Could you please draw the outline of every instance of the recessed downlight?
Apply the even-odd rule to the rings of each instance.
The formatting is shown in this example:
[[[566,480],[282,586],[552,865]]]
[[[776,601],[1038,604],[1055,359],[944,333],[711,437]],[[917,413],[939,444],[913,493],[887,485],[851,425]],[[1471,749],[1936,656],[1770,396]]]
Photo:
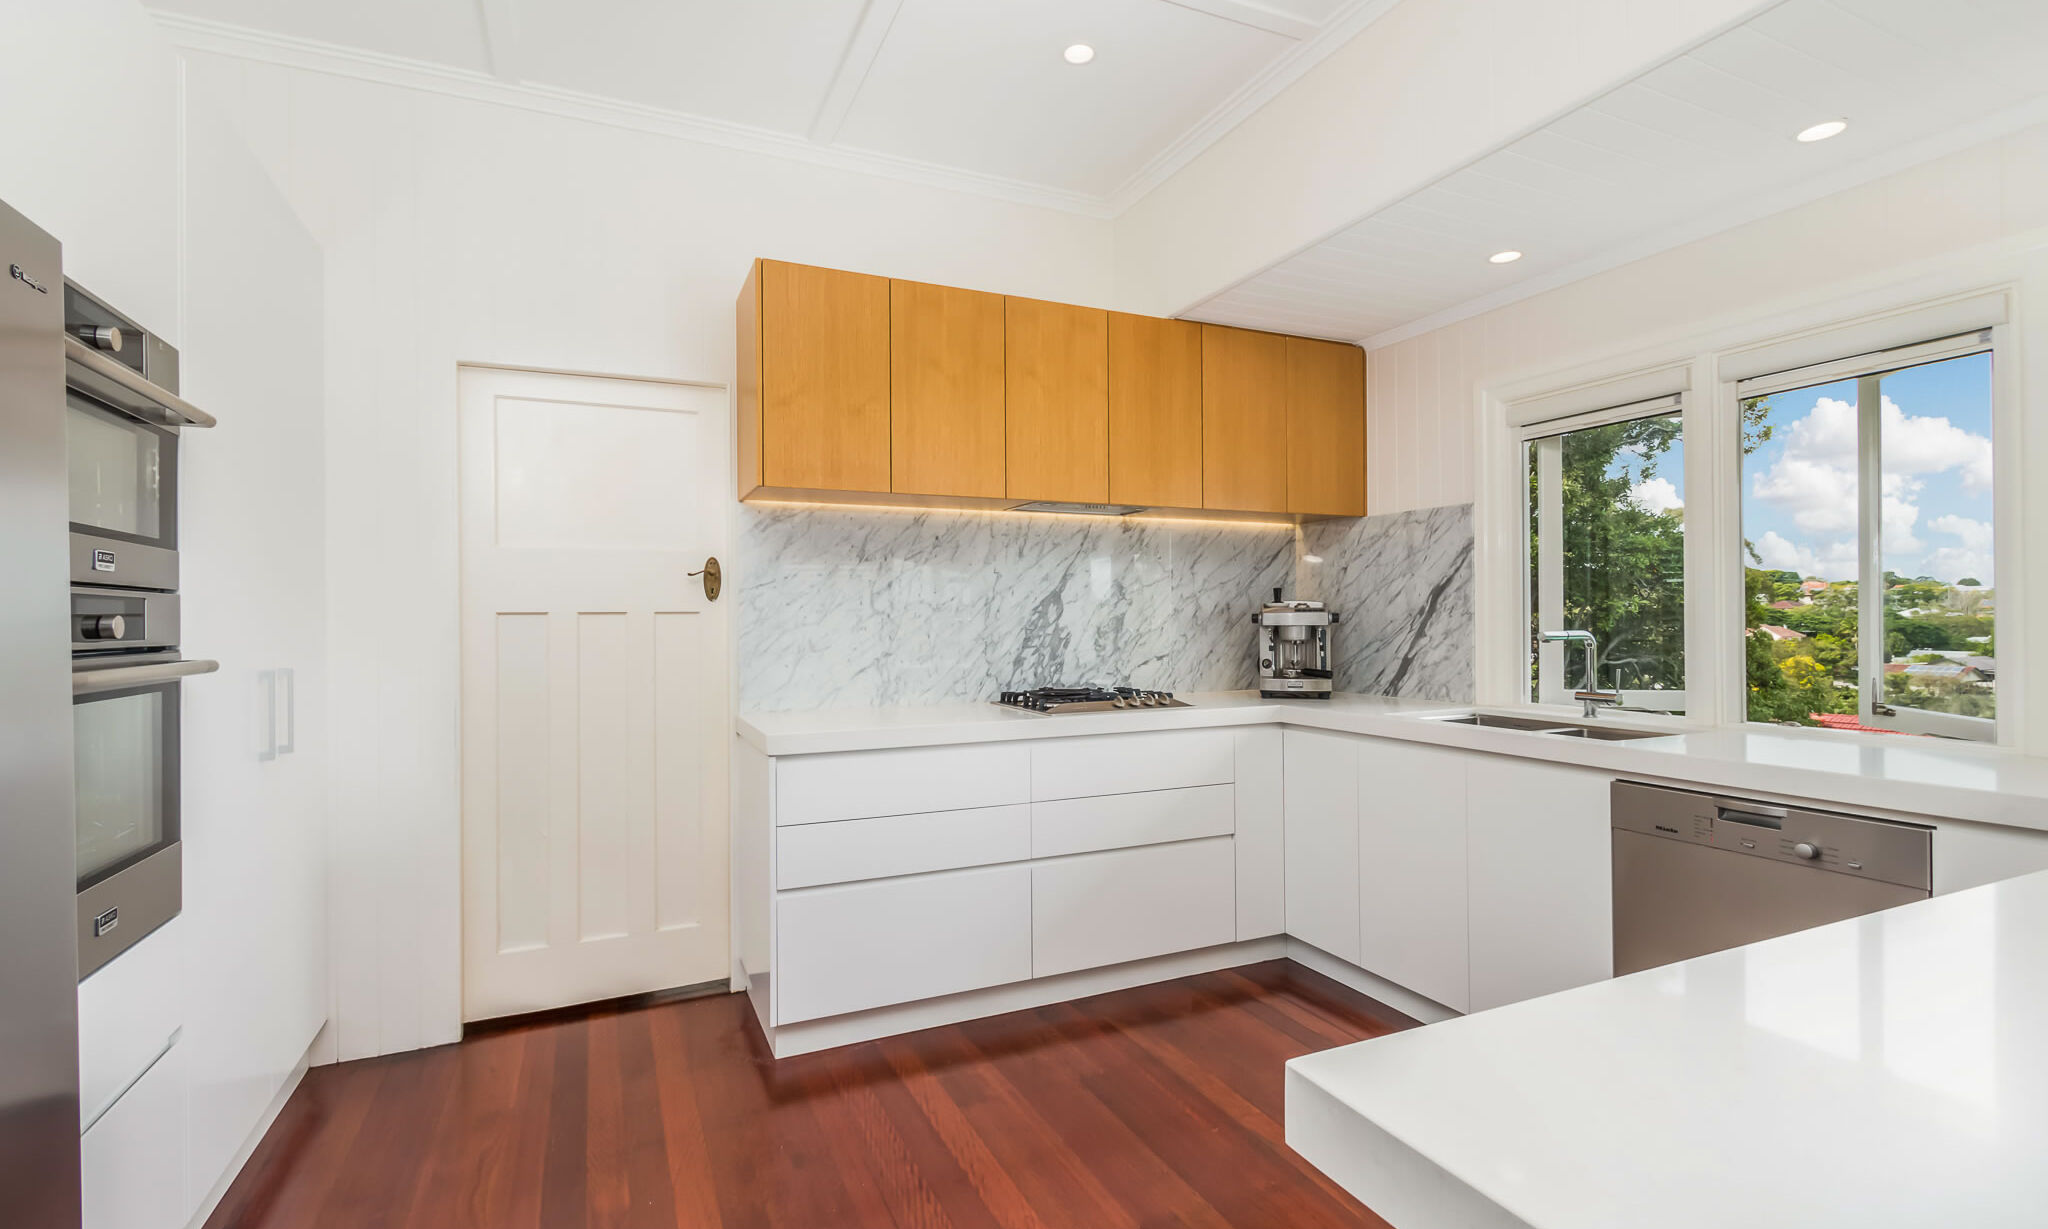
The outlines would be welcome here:
[[[1509,249],[1497,252],[1488,258],[1491,264],[1507,264],[1520,260],[1523,255],[1522,251]]]
[[[1076,43],[1065,48],[1063,56],[1067,63],[1081,65],[1091,62],[1095,56],[1095,50],[1091,45],[1083,43]]]
[[[1797,134],[1796,139],[1803,143],[1811,143],[1825,140],[1838,135],[1847,129],[1848,125],[1847,120],[1835,119],[1815,124],[1802,130]]]

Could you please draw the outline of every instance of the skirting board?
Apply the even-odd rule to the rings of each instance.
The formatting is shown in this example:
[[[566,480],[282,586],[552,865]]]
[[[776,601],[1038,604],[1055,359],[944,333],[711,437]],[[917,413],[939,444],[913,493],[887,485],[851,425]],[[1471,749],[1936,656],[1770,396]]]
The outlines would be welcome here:
[[[1459,1016],[1459,1012],[1349,963],[1299,939],[1288,937],[1286,954],[1288,958],[1395,1009],[1425,1024],[1435,1023]]]
[[[302,1081],[312,1063],[314,1049],[320,1045],[320,1038],[326,1031],[323,1025],[322,1033],[316,1035],[239,1149],[235,1157],[200,1204],[188,1225],[188,1229],[201,1229],[217,1208]]]
[[[1288,956],[1289,939],[1277,935],[1100,968],[1091,969],[845,1015],[763,1029],[772,1053],[778,1059],[1008,1012],[1029,1009],[1079,998]]]

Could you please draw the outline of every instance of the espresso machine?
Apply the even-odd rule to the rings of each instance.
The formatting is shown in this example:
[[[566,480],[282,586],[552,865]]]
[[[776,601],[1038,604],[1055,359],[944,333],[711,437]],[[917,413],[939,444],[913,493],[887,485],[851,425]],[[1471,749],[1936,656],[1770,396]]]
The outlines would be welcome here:
[[[1327,610],[1321,601],[1284,601],[1279,588],[1275,588],[1272,601],[1265,604],[1251,619],[1258,627],[1259,692],[1265,698],[1329,698],[1332,692],[1331,629],[1340,616]]]

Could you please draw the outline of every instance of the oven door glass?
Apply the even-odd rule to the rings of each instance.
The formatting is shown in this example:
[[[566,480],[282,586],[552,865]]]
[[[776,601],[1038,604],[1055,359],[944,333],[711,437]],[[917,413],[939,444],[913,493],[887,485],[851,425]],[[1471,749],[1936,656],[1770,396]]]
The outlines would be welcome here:
[[[175,548],[175,434],[113,412],[74,392],[67,396],[70,519],[74,530],[167,549]]]
[[[82,891],[178,840],[178,683],[172,682],[131,689],[82,695],[74,699],[77,859],[78,887]]]

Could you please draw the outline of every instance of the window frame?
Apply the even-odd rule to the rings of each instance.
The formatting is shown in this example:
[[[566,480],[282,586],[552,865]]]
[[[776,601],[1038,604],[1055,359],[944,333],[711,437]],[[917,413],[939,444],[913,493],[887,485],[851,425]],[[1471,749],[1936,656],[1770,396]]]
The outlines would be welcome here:
[[[1683,390],[1636,401],[1558,415],[1524,412],[1512,430],[1519,449],[1539,448],[1539,488],[1562,489],[1562,436],[1577,431],[1640,419],[1679,416],[1682,430],[1691,424],[1686,413],[1689,396]],[[1533,614],[1536,622],[1555,628],[1563,625],[1563,534],[1562,505],[1529,509],[1526,459],[1522,465],[1523,526],[1539,515],[1537,579],[1530,576],[1526,537],[1522,547],[1523,611],[1525,628]],[[1568,709],[1575,706],[1566,645],[1547,641],[1536,647],[1538,680],[1556,680],[1542,687],[1542,700],[1530,701],[1525,687],[1523,700],[1543,709]],[[1628,717],[1653,717],[1682,720],[1690,716],[1691,638],[1686,636],[1688,686],[1677,690],[1621,690],[1622,708]],[[1635,711],[1646,704],[1669,703],[1674,695],[1685,712],[1679,714]],[[1690,593],[1692,561],[1687,550],[1686,581]],[[1689,442],[1684,455],[1689,465],[1691,450]]]
[[[1992,362],[1991,412],[1995,467],[2000,426],[1999,361],[1993,327],[1986,327],[1954,335],[1733,381],[1736,411],[1745,400],[1854,379],[1857,384],[1858,432],[1858,721],[1874,728],[1984,743],[1999,743],[2001,716],[1986,718],[1894,707],[1883,703],[1885,651],[1882,519],[1882,380],[1888,375],[1914,367],[1979,354],[1989,355]],[[1993,556],[2004,536],[1998,497],[2004,482],[1995,470],[1993,478]],[[1739,501],[1733,510],[1739,523],[1742,509]],[[2004,622],[1994,610],[1994,626]]]
[[[1636,350],[1588,349],[1589,358],[1473,385],[1469,404],[1475,420],[1475,704],[1486,709],[1556,718],[1578,716],[1578,705],[1536,704],[1529,700],[1528,617],[1528,478],[1522,444],[1529,426],[1681,391],[1685,396],[1687,715],[1625,713],[1602,719],[1674,731],[1766,729],[1748,720],[1742,635],[1745,624],[1738,382],[1769,373],[1786,373],[1924,345],[1926,340],[1989,331],[1993,360],[1994,554],[1998,580],[1999,693],[1995,744],[2048,749],[2048,731],[2031,743],[2028,701],[2033,621],[2027,597],[2024,470],[2030,451],[2048,451],[2048,436],[2036,448],[2024,422],[2017,289],[2010,264],[1992,259],[1896,291],[1818,298],[1665,338]],[[1824,740],[1886,743],[1894,736],[1803,728],[1798,732]],[[1845,300],[1864,314],[1843,313]]]

